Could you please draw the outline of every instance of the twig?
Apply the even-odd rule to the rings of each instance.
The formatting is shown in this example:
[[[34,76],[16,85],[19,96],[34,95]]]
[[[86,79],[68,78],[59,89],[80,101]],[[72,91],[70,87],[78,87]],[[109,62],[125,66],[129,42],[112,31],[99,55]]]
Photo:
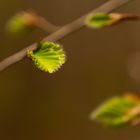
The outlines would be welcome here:
[[[52,33],[59,29],[60,27],[55,25],[51,23],[41,16],[35,13],[36,12],[29,11],[25,12],[27,11],[23,11],[25,18],[28,18],[25,20],[29,20],[29,23],[30,21],[32,25],[35,26],[48,33]]]
[[[61,39],[67,36],[75,31],[76,31],[81,28],[85,26],[85,21],[86,17],[90,15],[92,13],[102,12],[106,12],[106,13],[110,12],[115,9],[118,8],[123,5],[130,1],[133,1],[131,0],[111,0],[102,5],[98,8],[85,15],[69,24],[66,25],[59,29],[55,32],[45,38],[44,37],[44,41],[56,41]],[[2,71],[12,65],[18,62],[27,56],[26,55],[27,50],[35,50],[37,46],[37,44],[35,43],[22,50],[8,57],[2,61],[0,63],[0,71]]]
[[[52,24],[42,17],[40,17],[40,22],[39,20],[38,24],[36,24],[37,27],[44,31],[48,33],[52,33],[59,29],[61,27],[57,26],[56,26]]]

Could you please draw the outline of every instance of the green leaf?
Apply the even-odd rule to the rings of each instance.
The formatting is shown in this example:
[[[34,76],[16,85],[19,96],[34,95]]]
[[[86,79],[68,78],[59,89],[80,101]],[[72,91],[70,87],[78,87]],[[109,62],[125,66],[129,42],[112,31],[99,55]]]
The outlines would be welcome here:
[[[60,69],[61,65],[65,63],[65,54],[61,46],[58,44],[51,42],[50,42],[44,41],[46,42],[41,42],[38,46],[37,50],[33,51],[31,50],[27,51],[27,56],[32,59],[34,63],[40,70],[51,73],[55,72],[59,67]]]
[[[127,125],[131,123],[137,119],[138,119],[138,116],[139,112],[136,112],[134,113],[133,109],[140,107],[140,102],[138,102],[135,100],[128,98],[125,96],[123,97],[116,97],[109,100],[104,103],[96,110],[91,114],[91,118],[92,120],[96,120],[104,124],[105,125],[113,127],[119,127]]]

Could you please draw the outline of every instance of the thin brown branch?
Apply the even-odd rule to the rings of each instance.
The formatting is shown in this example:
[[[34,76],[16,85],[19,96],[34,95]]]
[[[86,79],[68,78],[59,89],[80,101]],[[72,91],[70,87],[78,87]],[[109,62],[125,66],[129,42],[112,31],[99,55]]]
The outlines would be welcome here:
[[[22,11],[16,14],[15,16],[19,16],[22,17],[22,20],[23,18],[28,26],[40,28],[42,30],[48,33],[52,33],[56,31],[59,27],[53,24],[48,21],[43,17],[30,10],[26,10],[28,11]]]
[[[32,23],[34,27],[35,26],[48,33],[52,33],[59,29],[60,27],[53,24],[48,21],[43,17],[31,11],[27,12],[29,11],[26,12],[25,10],[24,13],[27,17],[29,21],[30,19],[31,25]]]
[[[59,29],[60,27],[59,26],[55,26],[55,25],[49,22],[45,19],[42,17],[40,17],[40,19],[38,23],[36,25],[37,27],[44,31],[48,33],[52,33]]]
[[[69,24],[66,25],[59,29],[55,32],[43,39],[46,41],[46,40],[49,41],[57,41],[67,36],[75,31],[76,31],[81,28],[85,26],[85,20],[87,16],[90,16],[88,15],[92,13],[103,12],[107,12],[105,13],[111,12],[111,11],[116,9],[132,0],[111,0],[107,2],[94,10],[87,14],[74,21]],[[34,50],[35,48],[36,50],[37,44],[35,43],[22,50],[8,57],[0,62],[0,71],[1,71],[16,63],[20,61],[26,57],[26,53],[28,49]]]

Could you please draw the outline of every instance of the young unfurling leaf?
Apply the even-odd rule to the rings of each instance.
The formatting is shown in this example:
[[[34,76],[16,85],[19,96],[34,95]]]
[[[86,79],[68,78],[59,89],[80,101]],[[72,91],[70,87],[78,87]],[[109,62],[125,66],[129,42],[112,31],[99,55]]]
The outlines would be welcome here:
[[[89,16],[88,17],[86,21],[86,25],[89,27],[96,28],[100,28],[113,25],[117,23],[120,23],[121,21],[128,20],[134,20],[139,19],[139,17],[135,15],[129,14],[113,13],[107,14],[109,13],[95,13],[97,14],[92,14]]]
[[[61,46],[58,44],[52,42],[48,42],[47,41],[39,43],[37,49],[35,51],[29,50],[27,52],[27,56],[32,59],[34,63],[40,70],[51,73],[55,72],[59,67],[60,69],[61,65],[65,63],[65,54]]]
[[[96,120],[104,124],[105,125],[113,127],[120,127],[122,126],[136,124],[136,122],[139,123],[140,119],[140,100],[135,98],[135,99],[130,96],[123,96],[121,97],[115,97],[107,101],[100,106],[99,107],[98,109],[93,112],[92,111],[91,117],[90,115],[91,120]]]

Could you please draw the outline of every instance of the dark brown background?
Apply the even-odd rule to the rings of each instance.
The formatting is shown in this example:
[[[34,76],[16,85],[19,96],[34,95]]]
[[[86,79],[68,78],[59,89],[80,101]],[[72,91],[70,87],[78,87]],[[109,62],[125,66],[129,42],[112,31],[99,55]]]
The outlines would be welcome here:
[[[127,90],[139,93],[138,86],[129,76],[127,65],[128,60],[131,55],[139,50],[140,46],[140,31],[139,22],[128,22],[113,27],[100,30],[92,30],[85,28],[67,37],[59,42],[63,45],[68,57],[66,64],[62,68],[61,70],[51,75],[47,74],[36,69],[30,61],[24,60],[17,64],[0,73],[0,139],[5,140],[111,140],[115,139],[124,140],[140,140],[140,127],[127,128],[116,131],[105,128],[98,124],[89,120],[89,115],[92,110],[98,106],[101,102],[110,97],[121,94]],[[38,13],[57,25],[63,25],[70,22],[103,3],[108,0],[44,0],[40,1],[30,0],[0,0],[0,60],[9,55],[34,42],[39,38],[45,36],[46,34],[38,30],[32,32],[25,36],[16,38],[7,36],[4,28],[6,21],[15,13],[20,10],[24,10],[32,8]],[[140,0],[132,0],[134,1],[116,10],[123,12],[132,12],[136,14],[140,14]]]

